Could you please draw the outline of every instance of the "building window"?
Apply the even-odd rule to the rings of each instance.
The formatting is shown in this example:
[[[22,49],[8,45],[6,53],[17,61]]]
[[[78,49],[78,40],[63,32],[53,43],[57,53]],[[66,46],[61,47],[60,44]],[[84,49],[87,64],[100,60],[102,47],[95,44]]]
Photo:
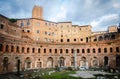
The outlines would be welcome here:
[[[76,39],[73,40],[76,41]]]
[[[46,53],[46,49],[44,49],[44,53]]]
[[[60,53],[63,53],[63,51],[64,50],[60,49]]]
[[[30,26],[30,22],[27,22],[27,26]]]
[[[22,54],[24,51],[24,47],[22,47]]]
[[[0,44],[0,51],[3,51],[3,46],[4,45]]]
[[[85,53],[85,51],[86,50],[82,49],[82,53]]]
[[[70,42],[70,39],[67,39],[67,42]]]
[[[90,49],[87,49],[87,53],[90,53]]]
[[[55,53],[57,53],[57,49],[55,49]]]
[[[93,53],[95,53],[95,49],[93,47]]]
[[[35,51],[35,48],[32,48],[32,53],[36,52]]]
[[[19,47],[17,45],[16,52],[20,53],[19,52]]]
[[[78,54],[80,52],[78,48],[77,51]]]
[[[113,50],[114,49],[110,48],[110,52],[113,52]]]
[[[22,21],[20,25],[21,27],[25,25],[24,24]]]
[[[104,53],[108,52],[107,51],[107,48],[104,48]]]
[[[61,39],[61,42],[63,42],[63,39]]]
[[[4,25],[2,24],[0,24],[0,29],[3,29],[4,27]]]
[[[28,34],[30,31],[31,30],[27,30]]]
[[[116,52],[119,52],[119,47],[116,47]]]
[[[37,30],[36,33],[39,34],[39,30]]]
[[[74,53],[74,49],[71,49],[71,53]]]
[[[80,40],[83,41],[83,39]]]
[[[52,53],[52,49],[49,49],[49,52]]]
[[[6,46],[6,52],[10,51],[9,50],[9,46],[7,44]]]
[[[40,53],[40,47],[38,50],[38,53]]]
[[[30,49],[28,47],[27,49],[27,53],[29,53]]]
[[[101,48],[98,48],[98,53],[101,53]]]
[[[66,53],[68,53],[68,49],[66,49]]]
[[[11,52],[14,52],[14,46],[11,46]]]

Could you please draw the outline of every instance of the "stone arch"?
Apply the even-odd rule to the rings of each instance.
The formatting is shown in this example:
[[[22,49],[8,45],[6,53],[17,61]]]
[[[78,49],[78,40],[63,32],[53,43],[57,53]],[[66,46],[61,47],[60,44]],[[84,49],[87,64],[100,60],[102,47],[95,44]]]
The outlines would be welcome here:
[[[30,58],[31,57],[27,57],[25,60],[25,69],[30,69],[32,66],[32,62]]]
[[[97,57],[93,57],[92,64],[93,67],[98,67],[99,62],[98,61]]]
[[[65,58],[64,57],[60,57],[59,60],[59,65],[60,67],[64,67],[65,65]]]
[[[84,66],[82,67],[88,68],[88,62],[86,58],[87,57],[82,57],[80,61],[80,66]]]
[[[117,56],[116,57],[116,67],[120,68],[120,55],[119,55]]]
[[[100,41],[104,40],[103,39],[103,36],[99,36],[98,39]]]
[[[71,57],[71,66],[74,66],[74,57]]]
[[[48,57],[47,62],[47,66],[48,68],[52,68],[53,66],[53,58],[52,57]]]
[[[40,58],[38,60],[37,58],[36,64],[37,69],[38,68],[42,68],[43,64]]]
[[[0,44],[0,51],[3,51],[3,44]]]
[[[9,58],[8,57],[4,57],[3,60],[3,72],[8,72],[9,62]]]
[[[104,66],[108,66],[109,64],[109,59],[106,55],[104,58]]]

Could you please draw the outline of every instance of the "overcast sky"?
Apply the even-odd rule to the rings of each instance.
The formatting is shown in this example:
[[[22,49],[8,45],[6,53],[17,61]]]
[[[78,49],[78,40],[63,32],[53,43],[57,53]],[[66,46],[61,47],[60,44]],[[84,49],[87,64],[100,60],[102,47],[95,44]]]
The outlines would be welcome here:
[[[0,0],[0,14],[2,14],[10,18],[31,18],[31,14],[33,6],[35,5],[42,6],[44,9],[44,19],[47,20],[56,22],[73,21],[71,22],[75,25],[90,25],[94,28],[91,29],[94,31],[102,31],[107,30],[107,27],[113,25],[118,25],[120,22],[120,0]]]

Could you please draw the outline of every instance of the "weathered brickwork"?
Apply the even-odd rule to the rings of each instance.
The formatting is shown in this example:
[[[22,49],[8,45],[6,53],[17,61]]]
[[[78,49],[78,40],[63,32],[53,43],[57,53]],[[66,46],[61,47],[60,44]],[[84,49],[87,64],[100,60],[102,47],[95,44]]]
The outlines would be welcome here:
[[[32,11],[32,18],[30,18],[18,19],[16,23],[11,23],[8,18],[2,15],[0,15],[0,73],[15,71],[16,71],[16,67],[17,61],[19,58],[21,62],[21,67],[20,65],[21,70],[33,69],[44,68],[49,68],[57,66],[66,67],[73,67],[75,63],[76,62],[77,66],[96,67],[100,67],[109,66],[112,68],[120,68],[120,33],[117,31],[119,30],[117,26],[109,26],[108,31],[92,32],[92,26],[90,25],[79,26],[77,25],[72,25],[72,22],[53,22],[45,20],[44,21],[43,15],[43,11],[42,7],[36,6],[35,6]],[[76,61],[75,60],[76,57]]]

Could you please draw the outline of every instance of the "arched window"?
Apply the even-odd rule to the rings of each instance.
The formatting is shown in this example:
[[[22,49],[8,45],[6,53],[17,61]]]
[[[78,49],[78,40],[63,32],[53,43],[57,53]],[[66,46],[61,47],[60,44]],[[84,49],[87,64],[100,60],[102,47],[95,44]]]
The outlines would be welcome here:
[[[116,52],[119,52],[119,47],[116,47]]]
[[[93,49],[93,53],[95,53],[96,52],[94,48]]]
[[[19,47],[17,45],[16,52],[19,52]]]
[[[49,53],[52,53],[52,49],[49,49]]]
[[[24,47],[22,47],[22,54],[24,51]]]
[[[101,53],[101,48],[98,48],[98,53]]]
[[[14,52],[14,46],[11,46],[11,52]]]
[[[63,39],[61,39],[61,42],[63,42]]]
[[[74,49],[71,49],[71,53],[74,53]]]
[[[40,47],[38,50],[38,53],[40,53]]]
[[[55,53],[57,53],[57,49],[55,49]]]
[[[86,37],[86,42],[88,42],[88,37]]]
[[[78,54],[80,52],[78,48],[77,51]]]
[[[27,53],[31,52],[30,51],[30,48],[27,48]]]
[[[76,39],[73,40],[76,42]]]
[[[113,33],[111,36],[111,39],[115,39],[115,35]]]
[[[104,40],[103,39],[102,35],[101,37],[100,35],[98,39],[100,40],[98,41],[100,41]]]
[[[90,49],[87,49],[87,53],[90,53]]]
[[[110,52],[113,52],[112,46],[110,49]]]
[[[36,52],[35,51],[35,48],[32,48],[32,53]]]
[[[44,53],[46,53],[46,49],[44,49]]]
[[[24,26],[24,24],[22,21],[20,25],[22,26],[20,27]]]
[[[66,49],[66,53],[68,53],[68,49]]]
[[[107,40],[109,40],[109,35],[104,35],[104,39]]]
[[[3,46],[4,45],[0,44],[0,51],[3,51]]]
[[[107,48],[104,48],[104,53],[107,53]]]
[[[63,53],[63,51],[64,50],[60,49],[60,53]]]
[[[104,59],[104,66],[108,66],[108,60],[109,60],[107,56],[105,56]]]
[[[70,39],[67,39],[67,42],[70,42]]]
[[[85,53],[85,51],[86,50],[82,49],[82,53]]]
[[[4,25],[2,24],[0,24],[0,29],[3,29],[4,27]]]
[[[5,51],[8,52],[9,52],[9,46],[7,44],[6,47]]]

